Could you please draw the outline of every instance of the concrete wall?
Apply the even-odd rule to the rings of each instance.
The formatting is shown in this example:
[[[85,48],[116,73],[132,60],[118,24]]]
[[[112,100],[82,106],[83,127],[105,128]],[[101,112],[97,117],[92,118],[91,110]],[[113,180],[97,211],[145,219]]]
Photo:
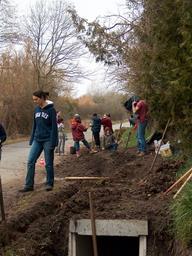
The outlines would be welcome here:
[[[101,236],[132,237],[138,237],[139,241],[139,256],[146,256],[147,246],[148,224],[149,223],[145,220],[103,220],[95,219],[96,227],[96,232],[97,236]],[[92,234],[91,219],[81,219],[79,220],[70,220],[69,233],[69,256],[92,256]]]
[[[137,220],[101,220],[97,219],[96,222],[96,227],[97,235],[110,236],[129,236],[133,237],[143,235],[148,235],[148,223],[147,221]],[[91,222],[89,219],[80,219],[80,220],[73,221],[75,220],[70,220],[70,232],[76,233],[80,235],[92,235]]]

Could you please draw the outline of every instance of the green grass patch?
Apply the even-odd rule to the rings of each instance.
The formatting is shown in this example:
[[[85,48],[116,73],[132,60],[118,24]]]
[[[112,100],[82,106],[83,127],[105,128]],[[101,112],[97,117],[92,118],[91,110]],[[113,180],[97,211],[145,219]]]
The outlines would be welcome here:
[[[191,168],[192,168],[192,158],[189,158],[179,169],[177,173],[178,177],[180,177],[181,176]]]
[[[126,147],[128,138],[129,135],[128,148],[131,147],[136,147],[137,143],[136,136],[136,130],[132,130],[134,129],[131,127],[129,127],[122,135],[121,140],[123,147]],[[150,136],[150,132],[147,128],[146,130],[146,134],[145,138],[148,138]]]
[[[6,249],[5,253],[4,251],[4,256],[18,256],[20,255],[16,254],[15,250],[11,249]]]
[[[192,241],[192,184],[190,181],[184,188],[179,197],[178,195],[178,199],[175,200],[172,206],[173,222],[173,231],[175,234],[176,238],[180,240],[186,245],[190,245]]]
[[[176,238],[180,240],[186,245],[187,245],[191,244],[192,240],[192,182],[190,181],[189,181],[178,196],[173,202],[171,206],[171,210],[173,218],[173,233],[175,234]],[[189,158],[179,169],[177,173],[177,179],[185,173],[191,168],[192,168],[192,159]]]

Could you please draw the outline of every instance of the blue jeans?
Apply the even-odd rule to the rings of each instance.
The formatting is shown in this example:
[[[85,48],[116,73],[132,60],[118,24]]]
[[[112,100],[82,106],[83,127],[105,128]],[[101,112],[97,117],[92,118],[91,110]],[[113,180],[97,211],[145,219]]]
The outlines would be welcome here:
[[[27,172],[25,184],[25,188],[33,188],[34,184],[35,169],[35,165],[37,160],[44,149],[45,164],[46,163],[45,167],[47,173],[46,184],[52,186],[54,185],[54,169],[53,165],[54,155],[54,148],[51,148],[50,143],[49,141],[41,142],[33,141],[33,143],[29,154],[27,166]]]
[[[116,151],[118,146],[118,144],[117,143],[113,143],[105,149],[112,151]]]
[[[148,120],[144,121],[142,124],[139,120],[138,125],[136,136],[137,138],[137,145],[138,151],[142,152],[146,152],[146,145],[145,134],[145,130],[147,125],[147,121]]]
[[[78,151],[80,150],[80,141],[79,141],[74,141],[74,146],[77,152]],[[84,139],[82,140],[81,141],[88,149],[90,149],[90,146],[88,142]]]

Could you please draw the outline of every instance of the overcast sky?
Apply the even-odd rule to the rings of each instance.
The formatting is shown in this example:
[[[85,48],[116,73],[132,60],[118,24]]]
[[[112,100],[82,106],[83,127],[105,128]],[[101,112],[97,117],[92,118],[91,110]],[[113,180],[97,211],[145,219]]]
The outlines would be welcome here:
[[[70,1],[66,1],[71,3],[75,6],[76,10],[80,16],[89,20],[90,21],[94,20],[96,17],[114,14],[118,14],[120,11],[125,5],[126,0],[72,0]],[[85,80],[81,82],[82,83],[78,85],[77,90],[77,95],[79,96],[85,94],[89,89],[91,85],[94,86],[98,83],[98,85],[105,83],[104,80],[105,76],[105,72],[103,70],[103,66],[100,64],[96,64],[94,60],[95,59],[89,60],[90,63],[87,65],[86,63],[86,68],[89,67],[92,69],[89,71],[94,71],[95,73],[94,77],[89,78],[92,80]],[[15,4],[19,15],[26,14],[27,14],[27,11],[31,5],[37,1],[35,0],[12,0],[11,2]],[[52,1],[50,0],[46,0],[50,2]]]

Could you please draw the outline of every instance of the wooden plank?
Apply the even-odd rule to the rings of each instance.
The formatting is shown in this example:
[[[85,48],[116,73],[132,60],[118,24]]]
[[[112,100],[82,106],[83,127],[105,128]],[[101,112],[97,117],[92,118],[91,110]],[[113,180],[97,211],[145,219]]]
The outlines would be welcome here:
[[[192,172],[188,177],[180,188],[177,192],[177,193],[173,196],[174,200],[181,191],[187,183],[192,177]]]
[[[185,179],[187,179],[187,178],[192,172],[192,168],[191,168],[184,174],[173,184],[164,192],[164,195],[166,195],[174,188]]]
[[[72,177],[66,177],[63,179],[67,181],[74,180],[99,180],[112,179],[109,177],[96,177],[98,176],[94,177],[86,177],[88,176],[82,177],[76,177],[70,176]]]

